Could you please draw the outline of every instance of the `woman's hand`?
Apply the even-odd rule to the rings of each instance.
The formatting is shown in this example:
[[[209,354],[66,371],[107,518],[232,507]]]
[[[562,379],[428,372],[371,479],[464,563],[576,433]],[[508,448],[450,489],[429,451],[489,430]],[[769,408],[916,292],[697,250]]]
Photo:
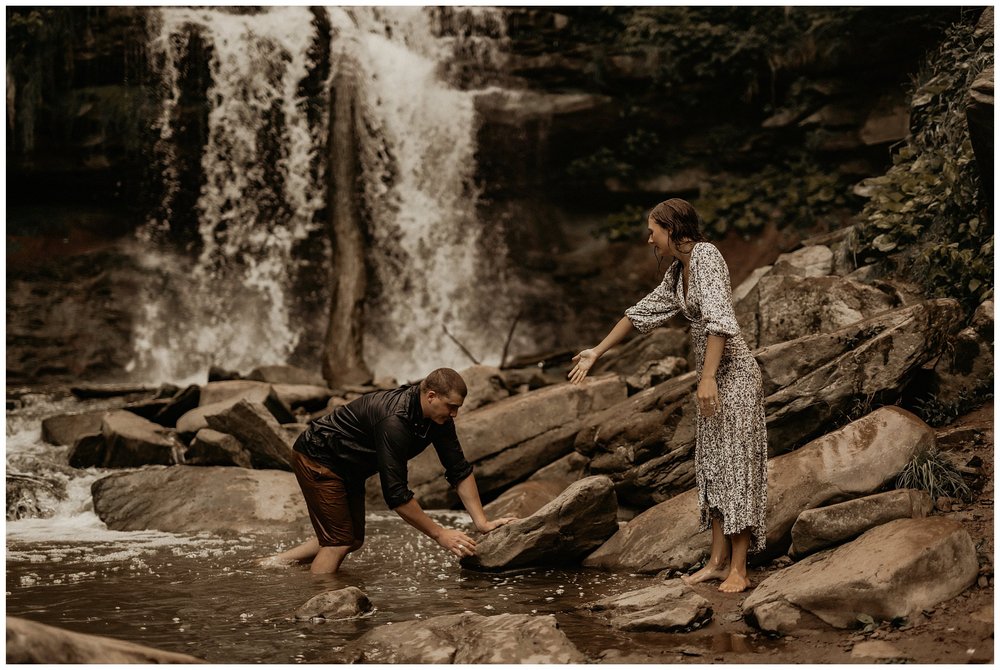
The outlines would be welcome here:
[[[585,349],[576,355],[572,360],[575,364],[566,377],[574,384],[579,384],[587,375],[590,369],[599,358],[595,350],[591,349]]]
[[[497,528],[517,520],[517,517],[504,517],[491,521],[487,521],[481,526],[476,526],[480,533],[488,533]]]
[[[715,377],[703,377],[698,386],[696,394],[700,412],[702,416],[708,418],[714,416],[717,410],[721,410],[718,397],[718,389]]]

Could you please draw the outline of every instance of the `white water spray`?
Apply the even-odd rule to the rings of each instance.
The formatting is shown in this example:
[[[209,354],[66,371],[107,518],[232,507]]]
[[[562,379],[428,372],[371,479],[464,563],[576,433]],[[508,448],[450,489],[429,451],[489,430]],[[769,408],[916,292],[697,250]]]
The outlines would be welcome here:
[[[255,365],[287,362],[303,331],[293,315],[294,247],[324,224],[315,220],[326,199],[324,160],[329,118],[309,123],[298,88],[315,65],[308,56],[318,31],[308,9],[288,6],[249,16],[218,9],[163,8],[153,50],[163,62],[164,102],[159,124],[164,165],[167,219],[179,186],[172,123],[181,100],[180,69],[194,31],[211,50],[208,137],[200,165],[206,179],[197,203],[201,251],[195,260],[147,250],[142,259],[156,278],[137,321],[133,374],[159,380],[189,380],[213,364],[245,372]],[[439,366],[464,367],[471,361],[445,333],[444,328],[482,361],[497,363],[511,316],[503,297],[505,249],[497,242],[485,242],[477,215],[475,90],[462,90],[447,80],[456,52],[473,52],[491,67],[500,59],[495,39],[480,36],[448,37],[439,22],[442,11],[416,7],[330,8],[332,68],[349,68],[357,81],[359,116],[356,130],[362,155],[333,157],[329,160],[360,160],[372,245],[368,262],[376,283],[365,304],[364,355],[376,375],[412,380]],[[502,25],[499,9],[462,10],[460,21],[489,26],[495,34]],[[169,224],[154,220],[143,234],[147,247]],[[267,141],[280,146],[280,159],[268,162]],[[267,127],[274,117],[282,120],[280,129]],[[327,97],[332,76],[322,85]],[[280,193],[266,186],[280,183]]]

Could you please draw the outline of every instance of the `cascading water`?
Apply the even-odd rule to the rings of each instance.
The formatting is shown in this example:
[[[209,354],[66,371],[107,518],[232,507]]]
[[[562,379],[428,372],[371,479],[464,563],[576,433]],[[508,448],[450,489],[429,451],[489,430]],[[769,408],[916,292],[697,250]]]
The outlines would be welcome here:
[[[166,194],[159,217],[146,226],[140,238],[152,277],[136,330],[132,375],[148,380],[196,380],[212,364],[243,371],[257,365],[289,362],[298,345],[318,360],[320,343],[299,343],[304,331],[298,300],[302,273],[317,269],[297,255],[306,240],[328,257],[322,213],[326,205],[329,108],[310,115],[303,83],[318,66],[313,54],[321,34],[312,10],[287,6],[256,14],[236,14],[224,9],[162,8],[153,51],[161,65],[165,94],[158,124]],[[454,339],[484,362],[498,362],[510,316],[505,300],[504,251],[496,230],[487,235],[477,218],[475,90],[463,90],[450,83],[456,53],[471,53],[491,64],[499,59],[495,38],[444,36],[441,11],[415,7],[331,8],[326,10],[330,26],[330,70],[317,97],[329,98],[334,73],[347,67],[356,81],[359,113],[355,129],[361,156],[328,156],[329,161],[356,160],[360,163],[372,290],[365,297],[364,356],[376,376],[414,379],[443,364],[460,368],[471,363]],[[167,252],[165,243],[180,189],[176,119],[183,103],[182,68],[194,35],[209,51],[207,138],[200,158],[201,188],[196,207],[198,233],[196,254]],[[463,20],[502,33],[499,10],[463,10]],[[312,292],[326,297],[325,271],[311,273]]]

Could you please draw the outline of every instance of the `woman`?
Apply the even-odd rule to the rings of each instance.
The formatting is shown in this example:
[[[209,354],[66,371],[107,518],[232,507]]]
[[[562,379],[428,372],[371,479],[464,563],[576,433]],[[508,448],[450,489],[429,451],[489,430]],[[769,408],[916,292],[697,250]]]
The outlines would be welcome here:
[[[648,218],[649,240],[658,258],[673,258],[661,284],[631,308],[597,347],[579,352],[567,377],[575,384],[582,382],[595,362],[634,328],[645,333],[680,313],[691,322],[691,334],[698,370],[695,466],[702,531],[712,527],[712,542],[709,560],[701,570],[683,579],[690,584],[721,578],[720,591],[734,593],[750,587],[746,564],[747,551],[757,552],[764,548],[767,471],[767,445],[760,369],[743,339],[733,309],[728,267],[717,248],[703,239],[698,213],[687,201],[674,198],[655,206]]]

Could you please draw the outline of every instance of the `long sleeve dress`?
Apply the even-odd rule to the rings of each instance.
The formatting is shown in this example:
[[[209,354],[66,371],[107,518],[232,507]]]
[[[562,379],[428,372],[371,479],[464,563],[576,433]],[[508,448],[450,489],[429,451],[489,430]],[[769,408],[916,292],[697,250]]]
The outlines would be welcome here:
[[[760,369],[744,340],[734,313],[728,268],[720,252],[711,243],[699,242],[692,249],[689,267],[688,291],[685,297],[678,260],[668,269],[661,284],[625,313],[637,330],[645,333],[680,313],[689,321],[699,380],[703,369],[708,334],[725,336],[725,345],[716,376],[720,407],[712,417],[703,417],[698,409],[695,456],[695,470],[698,489],[701,530],[709,528],[711,516],[721,517],[724,533],[730,535],[749,529],[751,534],[750,552],[758,552],[764,548],[766,531],[767,445],[761,374]]]

